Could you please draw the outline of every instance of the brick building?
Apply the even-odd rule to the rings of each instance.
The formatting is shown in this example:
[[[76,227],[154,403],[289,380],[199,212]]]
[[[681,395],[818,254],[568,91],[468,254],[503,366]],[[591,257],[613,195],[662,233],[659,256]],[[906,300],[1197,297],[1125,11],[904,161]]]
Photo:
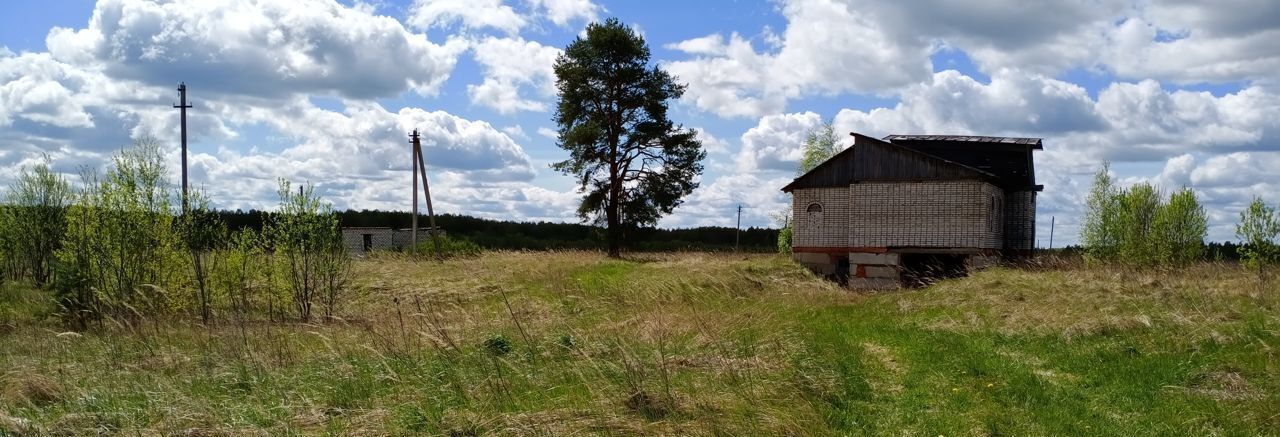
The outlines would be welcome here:
[[[388,227],[343,227],[342,232],[343,243],[349,253],[356,256],[361,256],[371,251],[380,250],[401,250],[409,246],[412,239],[412,228],[406,229],[395,229]],[[430,240],[431,228],[419,228],[418,237],[420,243]],[[445,235],[442,230],[440,235]]]
[[[1035,184],[1032,152],[1043,149],[1041,139],[942,135],[892,135],[881,140],[854,133],[854,144],[782,188],[793,196],[793,258],[818,273],[827,275],[856,288],[891,288],[923,278],[953,275],[1000,260],[1030,256],[1034,245],[1036,193],[1044,187]]]

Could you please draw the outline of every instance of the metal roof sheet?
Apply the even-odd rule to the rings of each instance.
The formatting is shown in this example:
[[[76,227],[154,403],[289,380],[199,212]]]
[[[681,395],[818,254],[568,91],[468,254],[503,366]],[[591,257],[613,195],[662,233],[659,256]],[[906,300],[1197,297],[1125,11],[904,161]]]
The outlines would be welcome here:
[[[960,142],[1014,144],[1042,147],[1042,138],[1008,137],[983,136],[965,135],[887,135],[883,140],[890,141],[898,140],[907,141],[941,141]]]

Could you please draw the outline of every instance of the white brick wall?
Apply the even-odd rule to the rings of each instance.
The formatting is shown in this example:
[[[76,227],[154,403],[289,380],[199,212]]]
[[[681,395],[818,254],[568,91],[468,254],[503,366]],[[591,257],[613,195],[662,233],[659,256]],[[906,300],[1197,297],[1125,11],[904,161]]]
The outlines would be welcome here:
[[[846,247],[848,227],[848,194],[849,190],[846,186],[834,188],[816,188],[798,189],[793,191],[793,247]],[[814,204],[822,206],[822,214],[810,214],[807,209]]]
[[[893,246],[1002,249],[1006,229],[1002,216],[1009,211],[1003,192],[992,184],[980,181],[933,181],[929,182],[868,182],[854,184],[848,187],[796,189],[793,193],[793,247],[888,247]],[[815,204],[822,206],[822,214],[809,214],[809,207]]]

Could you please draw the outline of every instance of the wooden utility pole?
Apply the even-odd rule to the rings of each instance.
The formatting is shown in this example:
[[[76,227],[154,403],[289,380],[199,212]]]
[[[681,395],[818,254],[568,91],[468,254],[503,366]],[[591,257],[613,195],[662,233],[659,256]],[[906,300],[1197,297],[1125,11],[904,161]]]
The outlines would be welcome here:
[[[182,180],[182,205],[184,214],[189,210],[188,191],[188,166],[187,161],[188,150],[186,114],[186,109],[193,107],[187,103],[187,88],[184,82],[180,82],[178,89],[180,96],[180,103],[172,106],[180,110],[181,152]]]
[[[735,229],[735,252],[739,251],[740,235],[741,214],[742,210],[742,206],[740,203],[737,208],[737,223]]]
[[[1049,242],[1049,249],[1052,250],[1053,248],[1053,243],[1054,227],[1056,219],[1056,216],[1051,216],[1051,230]]]
[[[437,258],[441,255],[438,235],[431,198],[425,164],[418,131],[415,129],[410,136],[412,140],[415,161],[414,159],[415,177],[419,176],[417,169],[421,168],[421,180],[429,217],[429,222],[433,244]],[[417,227],[416,223],[417,213],[416,203],[417,199],[416,180],[415,182],[414,205],[414,224],[413,237],[416,245],[416,237]]]
[[[417,130],[414,130],[410,136],[414,145],[411,149],[411,163],[413,167],[411,183],[413,193],[412,199],[411,239],[410,252],[413,256],[417,254],[418,213],[418,176],[419,166],[417,158],[418,154],[416,145],[418,136]]]

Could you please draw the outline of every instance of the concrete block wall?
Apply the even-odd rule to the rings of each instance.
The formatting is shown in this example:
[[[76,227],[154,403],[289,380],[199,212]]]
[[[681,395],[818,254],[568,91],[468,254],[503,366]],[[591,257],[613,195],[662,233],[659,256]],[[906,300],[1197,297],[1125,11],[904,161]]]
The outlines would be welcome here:
[[[387,228],[344,228],[342,231],[343,242],[348,252],[354,255],[362,255],[365,253],[363,241],[366,234],[371,235],[373,250],[384,250],[396,248],[395,241],[395,230]]]
[[[900,285],[901,277],[901,258],[899,253],[862,253],[857,252],[848,254],[851,272],[848,284],[850,288],[865,289],[881,289],[896,288]]]
[[[846,247],[868,248],[898,246],[952,248],[987,248],[998,249],[1002,247],[1004,228],[1001,224],[1001,206],[1006,202],[1002,192],[995,185],[980,181],[931,181],[927,182],[865,182],[851,185],[848,191],[849,217]]]
[[[793,247],[824,247],[841,248],[846,247],[849,215],[849,190],[846,186],[832,188],[817,188],[797,189],[792,192],[793,205],[792,209],[793,237]],[[808,212],[810,205],[821,205],[822,213],[815,217]]]
[[[823,276],[831,275],[835,275],[838,265],[838,261],[832,255],[825,253],[810,253],[798,252],[793,254],[793,259],[813,272]]]

